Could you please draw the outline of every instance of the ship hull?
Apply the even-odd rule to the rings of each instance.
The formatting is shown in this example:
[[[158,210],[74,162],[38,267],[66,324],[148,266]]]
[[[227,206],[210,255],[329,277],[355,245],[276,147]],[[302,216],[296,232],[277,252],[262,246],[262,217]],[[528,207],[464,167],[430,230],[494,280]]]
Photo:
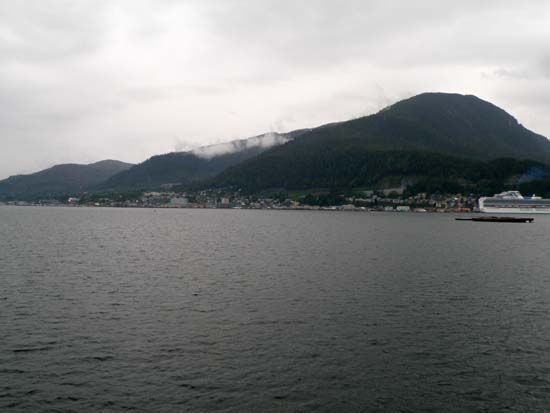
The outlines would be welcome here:
[[[500,214],[550,214],[550,208],[525,207],[483,207],[479,209],[482,213]]]

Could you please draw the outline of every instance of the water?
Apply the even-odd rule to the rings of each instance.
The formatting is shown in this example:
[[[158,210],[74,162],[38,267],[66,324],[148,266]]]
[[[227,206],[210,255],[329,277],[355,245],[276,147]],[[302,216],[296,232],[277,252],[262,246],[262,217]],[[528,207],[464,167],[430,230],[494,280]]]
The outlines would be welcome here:
[[[0,411],[301,411],[546,410],[550,404],[550,216],[536,216],[534,224],[492,224],[454,221],[452,215],[223,210],[168,210],[0,207]]]

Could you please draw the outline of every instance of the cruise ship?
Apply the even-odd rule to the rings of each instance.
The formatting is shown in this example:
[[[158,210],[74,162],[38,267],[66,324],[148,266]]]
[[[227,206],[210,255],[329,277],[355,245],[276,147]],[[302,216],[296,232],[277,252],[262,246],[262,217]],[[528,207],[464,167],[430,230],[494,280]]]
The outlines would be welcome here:
[[[550,199],[545,199],[533,195],[530,197],[523,197],[519,191],[509,191],[496,194],[492,197],[483,197],[479,199],[479,208],[480,212],[489,213],[539,213],[537,214],[544,213],[550,214]]]

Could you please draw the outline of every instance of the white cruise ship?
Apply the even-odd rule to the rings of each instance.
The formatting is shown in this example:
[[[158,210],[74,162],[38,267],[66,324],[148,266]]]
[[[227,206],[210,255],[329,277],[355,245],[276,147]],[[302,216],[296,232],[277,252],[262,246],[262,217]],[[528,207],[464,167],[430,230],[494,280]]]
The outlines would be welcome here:
[[[490,213],[544,213],[550,214],[550,199],[544,199],[534,195],[527,198],[523,197],[519,191],[508,191],[496,194],[492,197],[483,197],[479,199],[479,212]]]

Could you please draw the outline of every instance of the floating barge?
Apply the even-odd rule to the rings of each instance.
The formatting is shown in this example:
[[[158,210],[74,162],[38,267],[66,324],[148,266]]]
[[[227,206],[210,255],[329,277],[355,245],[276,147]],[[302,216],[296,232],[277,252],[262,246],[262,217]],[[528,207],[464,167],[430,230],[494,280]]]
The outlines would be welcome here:
[[[499,216],[480,216],[482,217],[462,218],[455,218],[455,220],[462,221],[488,222],[514,223],[530,223],[534,221],[534,218],[515,217]]]

